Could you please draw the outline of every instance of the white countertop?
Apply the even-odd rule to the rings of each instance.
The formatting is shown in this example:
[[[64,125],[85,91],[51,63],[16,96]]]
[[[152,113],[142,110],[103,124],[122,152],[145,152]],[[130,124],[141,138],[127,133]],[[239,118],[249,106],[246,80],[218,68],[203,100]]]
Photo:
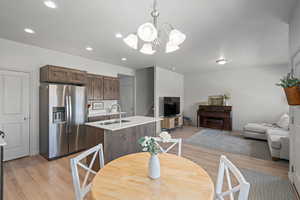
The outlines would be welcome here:
[[[5,146],[6,144],[3,138],[1,136],[0,138],[0,146]]]
[[[116,119],[112,120],[99,121],[95,122],[85,123],[85,125],[91,126],[93,127],[100,128],[105,130],[114,131],[128,128],[145,124],[161,121],[162,120],[161,118],[157,118],[142,116],[134,116],[130,117],[122,118],[122,120],[127,120],[128,122],[117,123],[106,125],[105,125],[102,123],[116,121]]]
[[[94,113],[90,113],[89,112],[88,117],[93,117],[104,116],[119,115],[120,113],[120,112],[109,112],[111,113],[103,112],[97,112],[99,113],[95,112]],[[126,112],[121,112],[121,115],[122,114],[126,114]]]

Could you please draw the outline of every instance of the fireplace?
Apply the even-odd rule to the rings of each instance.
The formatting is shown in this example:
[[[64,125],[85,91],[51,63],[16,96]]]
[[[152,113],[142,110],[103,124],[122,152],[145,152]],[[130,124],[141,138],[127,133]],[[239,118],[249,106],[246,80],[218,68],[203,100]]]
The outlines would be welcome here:
[[[217,129],[224,130],[232,130],[232,122],[231,113],[232,107],[230,106],[208,106],[200,105],[197,114],[197,127],[201,127]]]

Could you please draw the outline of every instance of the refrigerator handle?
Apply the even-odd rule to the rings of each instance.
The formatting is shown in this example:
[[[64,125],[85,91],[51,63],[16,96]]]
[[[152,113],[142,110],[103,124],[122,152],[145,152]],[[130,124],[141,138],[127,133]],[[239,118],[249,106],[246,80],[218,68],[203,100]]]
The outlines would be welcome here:
[[[73,119],[72,112],[72,103],[71,96],[68,96],[69,100],[68,102],[69,104],[69,131],[71,134],[72,129],[71,131],[71,120]]]
[[[66,115],[66,123],[67,121],[66,126],[66,131],[69,132],[69,117],[70,119],[69,112],[69,101],[68,96],[65,96],[65,100],[66,102],[65,106],[66,112],[65,111]]]

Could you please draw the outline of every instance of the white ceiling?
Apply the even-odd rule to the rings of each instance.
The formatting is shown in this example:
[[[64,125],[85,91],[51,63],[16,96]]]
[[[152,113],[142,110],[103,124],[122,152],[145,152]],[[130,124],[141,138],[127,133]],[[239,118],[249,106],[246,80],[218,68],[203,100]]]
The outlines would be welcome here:
[[[187,38],[181,49],[175,53],[169,54],[160,53],[153,56],[144,55],[131,49],[124,44],[122,40],[114,38],[115,33],[119,32],[125,35],[136,30],[139,25],[150,20],[151,0],[56,0],[58,6],[57,10],[45,7],[42,0],[0,0],[0,37],[21,42],[102,61],[134,68],[141,68],[155,64],[167,68],[176,67],[177,71],[184,73],[219,68],[214,61],[222,55],[231,61],[226,67],[238,67],[268,65],[275,65],[288,63],[288,23],[291,11],[297,0],[158,0],[159,9],[161,13],[159,23],[169,22],[186,34]],[[33,35],[27,34],[22,30],[27,27],[34,29],[37,33]],[[89,52],[85,50],[85,46],[92,46],[95,51]],[[128,57],[126,62],[121,61],[121,57]]]

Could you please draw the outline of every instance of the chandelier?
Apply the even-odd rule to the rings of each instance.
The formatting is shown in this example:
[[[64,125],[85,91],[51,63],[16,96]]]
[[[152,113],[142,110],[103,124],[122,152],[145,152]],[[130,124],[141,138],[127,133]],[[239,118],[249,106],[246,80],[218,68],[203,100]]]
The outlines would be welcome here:
[[[170,53],[176,51],[180,49],[179,45],[183,43],[186,39],[186,35],[174,28],[171,24],[167,23],[162,24],[161,27],[158,27],[158,18],[160,14],[157,8],[157,0],[154,0],[153,5],[153,9],[151,15],[153,19],[153,23],[151,22],[147,22],[139,26],[136,33],[132,33],[127,36],[123,40],[128,46],[136,50],[139,50],[142,54],[152,55],[157,52],[164,43],[165,53]]]

